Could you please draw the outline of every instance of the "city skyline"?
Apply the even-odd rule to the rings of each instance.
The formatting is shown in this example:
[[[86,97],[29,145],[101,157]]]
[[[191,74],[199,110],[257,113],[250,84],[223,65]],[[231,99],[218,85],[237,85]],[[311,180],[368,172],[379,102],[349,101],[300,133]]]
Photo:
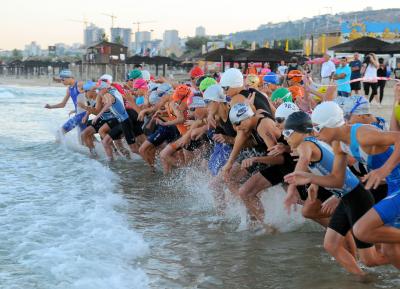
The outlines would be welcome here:
[[[26,44],[35,41],[43,48],[56,43],[63,43],[70,44],[78,42],[83,44],[83,34],[84,24],[77,22],[85,18],[100,28],[104,28],[110,39],[111,17],[102,14],[104,13],[117,16],[114,20],[114,27],[130,28],[134,34],[138,30],[134,22],[143,22],[140,27],[141,31],[152,31],[152,39],[162,39],[163,33],[167,30],[177,30],[181,38],[194,37],[196,27],[201,26],[205,27],[208,35],[227,34],[239,31],[255,29],[260,25],[270,22],[276,23],[291,20],[296,20],[323,14],[356,11],[364,9],[368,5],[374,9],[399,8],[398,1],[387,0],[382,3],[366,0],[360,5],[358,1],[351,1],[337,0],[334,5],[327,1],[319,1],[313,0],[307,1],[307,7],[299,6],[296,1],[282,1],[278,4],[261,1],[254,1],[254,7],[249,7],[248,13],[244,12],[242,6],[235,7],[235,3],[222,0],[217,2],[205,0],[198,4],[193,4],[187,1],[172,0],[167,2],[154,0],[150,6],[133,5],[129,0],[113,0],[112,5],[100,5],[110,3],[105,1],[92,1],[82,2],[75,0],[70,0],[67,5],[60,5],[56,2],[47,0],[38,0],[34,3],[19,0],[15,0],[0,11],[0,23],[9,29],[3,29],[0,33],[1,39],[8,39],[0,44],[0,49],[9,50],[14,48],[23,49]],[[132,10],[126,9],[132,4]],[[230,11],[224,12],[228,6]],[[24,7],[23,12],[19,7]],[[209,9],[204,9],[200,5]],[[282,7],[287,7],[282,11]],[[256,11],[257,15],[252,14]]]

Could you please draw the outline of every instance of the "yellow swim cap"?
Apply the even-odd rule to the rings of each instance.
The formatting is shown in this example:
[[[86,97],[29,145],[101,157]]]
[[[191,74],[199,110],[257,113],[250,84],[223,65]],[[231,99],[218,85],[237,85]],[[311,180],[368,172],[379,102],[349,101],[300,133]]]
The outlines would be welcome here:
[[[394,111],[395,117],[398,122],[400,122],[400,103],[396,103],[395,106]]]

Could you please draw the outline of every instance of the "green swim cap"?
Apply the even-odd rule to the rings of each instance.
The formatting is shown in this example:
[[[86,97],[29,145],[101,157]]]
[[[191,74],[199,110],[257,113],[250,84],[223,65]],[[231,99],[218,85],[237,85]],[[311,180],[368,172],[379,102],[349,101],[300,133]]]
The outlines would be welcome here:
[[[206,78],[202,80],[199,86],[200,91],[203,92],[209,87],[215,84],[217,84],[217,82],[214,78],[210,77],[206,77]]]
[[[290,91],[286,88],[282,87],[277,89],[272,93],[271,100],[273,101],[277,101],[278,99],[282,99],[283,102],[293,102],[292,96]]]
[[[140,70],[136,69],[135,69],[131,71],[130,71],[129,75],[129,79],[133,79],[133,80],[137,79],[142,78],[142,72]]]

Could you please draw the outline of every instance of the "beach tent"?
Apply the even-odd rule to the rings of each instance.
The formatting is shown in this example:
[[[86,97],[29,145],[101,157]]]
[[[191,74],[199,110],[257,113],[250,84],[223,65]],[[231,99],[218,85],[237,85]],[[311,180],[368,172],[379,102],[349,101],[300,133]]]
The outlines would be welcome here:
[[[220,61],[227,62],[233,62],[235,58],[236,57],[241,54],[245,52],[248,52],[248,50],[242,49],[236,49],[234,50],[225,48],[221,48],[209,52],[201,56],[207,61],[216,62],[222,62]]]
[[[366,36],[357,39],[340,44],[333,46],[328,48],[328,50],[332,50],[336,52],[342,52],[346,53],[357,52],[365,54],[370,53],[385,53],[384,50],[389,44],[388,42],[383,41],[376,38]]]
[[[224,48],[221,48],[214,50],[202,55],[202,58],[206,61],[214,62],[218,62],[222,63],[222,71],[226,70],[225,69],[225,62],[229,62],[231,66],[233,66],[234,60],[236,57],[243,53],[248,52],[248,50],[242,49],[233,49],[235,50]]]
[[[126,60],[126,64],[142,64],[155,65],[156,71],[156,75],[158,76],[159,65],[162,65],[163,69],[163,74],[165,77],[166,65],[172,66],[176,66],[180,65],[180,62],[174,59],[169,57],[159,56],[150,57],[146,56],[134,55]]]
[[[293,57],[297,57],[298,58],[301,63],[303,59],[303,58],[296,55],[292,53],[284,51],[285,50],[266,48],[260,48],[253,51],[249,51],[242,53],[233,59],[236,61],[241,62],[275,62],[279,62],[283,60],[287,62]]]
[[[393,43],[386,46],[383,50],[385,53],[396,54],[400,54],[400,42],[395,42],[397,43]]]

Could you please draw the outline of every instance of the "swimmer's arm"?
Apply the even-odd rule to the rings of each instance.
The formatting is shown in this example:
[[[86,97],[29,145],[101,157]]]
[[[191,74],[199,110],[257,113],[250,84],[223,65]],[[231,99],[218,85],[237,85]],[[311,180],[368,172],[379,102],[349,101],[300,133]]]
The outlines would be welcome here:
[[[78,106],[87,112],[92,113],[90,112],[94,111],[94,108],[86,105],[84,103],[80,102],[78,102]]]
[[[168,121],[163,123],[165,124],[162,125],[168,126],[173,125],[182,124],[186,121],[185,120],[183,113],[178,109],[174,107],[173,109],[174,111],[175,116],[176,114],[176,119],[174,120]]]
[[[97,115],[95,119],[97,120],[101,115],[111,107],[114,99],[110,94],[105,94],[103,97],[105,98],[105,102],[101,110]]]
[[[329,87],[328,85],[327,91],[324,97],[324,101],[330,101],[335,99],[337,94],[337,92],[336,94],[337,86],[335,85],[330,85]]]
[[[227,162],[227,164],[233,165],[233,164],[247,141],[249,136],[249,133],[247,133],[241,130],[237,131],[237,132],[231,153]]]
[[[47,103],[46,108],[51,109],[60,108],[64,108],[66,106],[66,102],[67,104],[69,97],[70,99],[70,94],[68,88],[66,94],[61,102],[57,104],[53,105],[48,105]]]
[[[174,89],[181,84],[179,84],[179,83],[171,79],[169,79],[165,77],[159,77],[159,79],[155,82],[162,83],[169,83]]]
[[[390,146],[394,145],[394,149],[393,152],[382,167],[378,170],[382,170],[385,174],[385,176],[389,175],[392,170],[400,163],[400,132],[390,131],[383,131],[367,127],[369,126],[364,126],[359,129],[359,133],[357,133],[357,138],[361,146]]]
[[[135,111],[139,112],[140,110],[140,109],[136,104],[134,97],[130,92],[126,92],[128,93],[125,93],[125,95],[122,95],[125,100],[129,103],[129,105],[133,107]]]
[[[296,149],[299,155],[299,158],[295,167],[295,171],[299,171],[308,172],[308,166],[312,160],[312,156],[313,152],[311,145],[311,142],[303,142]]]
[[[338,188],[342,188],[344,184],[345,177],[347,165],[347,156],[340,148],[339,142],[335,141],[332,145],[335,157],[333,166],[332,171],[329,175],[323,176],[318,176],[313,174],[311,178],[311,183],[323,187]]]
[[[296,149],[299,155],[299,158],[295,168],[294,172],[308,172],[308,165],[311,161],[312,155],[312,149],[309,144],[309,142],[303,142],[303,143],[299,145]],[[287,194],[285,198],[284,204],[287,210],[290,211],[290,207],[297,201],[300,199],[299,193],[295,184],[290,183],[287,189]]]
[[[316,145],[310,142],[303,142],[298,146],[296,150],[299,155],[299,159],[298,160],[295,168],[295,172],[301,171],[302,172],[309,172],[309,168],[308,165],[312,162],[314,155],[313,157],[315,146]],[[315,200],[317,197],[318,187],[320,187],[316,184],[311,184],[308,190],[307,189],[308,197],[311,200]],[[293,192],[295,188],[288,188],[288,192]],[[289,187],[295,185],[291,184],[290,183]]]
[[[204,124],[204,123],[202,119],[198,119],[196,120],[188,121],[184,124],[190,126],[190,129],[193,129],[198,128],[205,125]]]
[[[267,147],[267,148],[271,148],[277,144],[277,140],[274,134],[280,134],[280,133],[275,125],[272,120],[268,119],[263,119],[257,129],[258,134],[260,135]]]
[[[97,115],[102,109],[103,108],[102,97],[99,95],[97,95],[96,99],[96,103],[95,107],[90,109],[91,110],[88,110],[90,113],[91,114]]]

